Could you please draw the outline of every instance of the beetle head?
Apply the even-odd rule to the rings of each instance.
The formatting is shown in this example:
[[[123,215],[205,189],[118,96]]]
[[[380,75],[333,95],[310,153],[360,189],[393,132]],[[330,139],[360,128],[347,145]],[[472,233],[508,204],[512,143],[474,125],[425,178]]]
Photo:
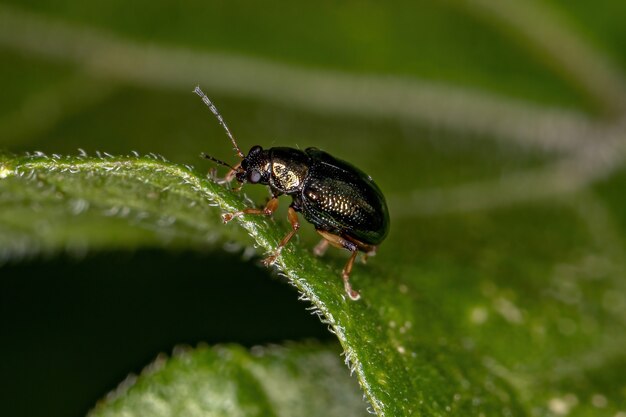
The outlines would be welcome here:
[[[268,152],[263,150],[261,146],[256,145],[251,148],[248,154],[244,157],[240,163],[240,168],[236,174],[236,179],[242,183],[250,183],[254,184],[258,183],[263,184],[268,184],[270,175],[270,157]]]

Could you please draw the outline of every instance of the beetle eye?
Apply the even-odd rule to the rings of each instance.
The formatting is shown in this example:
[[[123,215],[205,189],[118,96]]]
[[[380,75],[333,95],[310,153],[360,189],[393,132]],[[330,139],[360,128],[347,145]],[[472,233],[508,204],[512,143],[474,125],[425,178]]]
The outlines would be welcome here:
[[[261,178],[261,174],[259,171],[253,170],[249,173],[248,178],[251,183],[257,183],[259,182]]]

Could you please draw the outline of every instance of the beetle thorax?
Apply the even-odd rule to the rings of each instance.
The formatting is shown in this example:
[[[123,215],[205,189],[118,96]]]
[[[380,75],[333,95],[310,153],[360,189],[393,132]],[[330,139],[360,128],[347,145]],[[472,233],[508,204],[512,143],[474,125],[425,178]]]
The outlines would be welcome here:
[[[300,192],[308,175],[309,169],[309,160],[300,151],[293,149],[271,148],[271,169],[270,186],[282,193],[288,194]]]
[[[306,176],[307,167],[286,165],[280,161],[272,161],[272,168],[271,185],[276,188],[286,193],[294,192],[300,190]]]

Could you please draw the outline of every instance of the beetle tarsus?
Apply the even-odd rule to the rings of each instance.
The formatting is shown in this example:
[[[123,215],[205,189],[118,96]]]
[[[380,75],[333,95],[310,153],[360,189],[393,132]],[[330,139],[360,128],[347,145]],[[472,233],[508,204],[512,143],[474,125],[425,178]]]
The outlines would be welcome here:
[[[226,213],[222,214],[222,219],[224,223],[228,223],[229,222],[241,212],[237,212],[235,213]]]
[[[275,196],[274,198],[270,199],[266,205],[263,209],[251,208],[247,208],[241,211],[230,213],[222,214],[222,220],[226,223],[230,221],[234,218],[246,214],[265,215],[270,216],[278,207],[278,200]]]
[[[349,279],[352,268],[358,252],[356,248],[352,253],[342,272],[342,276],[344,283],[344,287],[346,292],[350,299],[355,300],[359,300],[360,296],[359,292],[353,290],[350,284]]]
[[[344,288],[346,293],[351,300],[355,301],[360,299],[360,293],[352,288],[350,283],[349,280],[349,276],[344,276]]]
[[[361,297],[359,292],[355,290],[352,289],[348,281],[344,284],[345,290],[348,296],[351,300],[356,301],[360,299]]]
[[[329,241],[325,239],[323,239],[314,247],[313,251],[314,255],[320,257],[324,255],[329,245]]]
[[[280,254],[281,250],[277,250],[271,255],[263,260],[262,262],[265,267],[270,266],[274,264],[277,258]]]

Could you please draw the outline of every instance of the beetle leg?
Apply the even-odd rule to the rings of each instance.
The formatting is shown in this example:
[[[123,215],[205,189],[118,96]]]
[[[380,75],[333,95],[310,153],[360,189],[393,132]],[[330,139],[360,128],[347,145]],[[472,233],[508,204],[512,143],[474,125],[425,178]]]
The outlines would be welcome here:
[[[342,278],[344,282],[344,288],[349,298],[356,301],[360,298],[359,292],[353,289],[349,281],[350,274],[352,270],[354,262],[358,253],[359,246],[353,242],[323,230],[317,230],[318,233],[330,244],[336,247],[346,249],[350,251],[351,255],[348,261],[342,271]]]
[[[233,179],[235,179],[236,175],[241,169],[241,163],[238,163],[228,171],[228,173],[222,178],[217,178],[216,174],[216,170],[211,169],[209,172],[209,176],[217,183],[222,185],[231,183]],[[243,186],[243,182],[233,189],[234,191],[239,192]]]
[[[223,180],[217,177],[217,168],[213,167],[212,167],[208,169],[208,177],[215,182],[219,184],[222,183]]]
[[[240,169],[241,171],[241,163],[237,163],[226,175],[220,182],[221,183],[229,183],[235,178],[236,174]]]
[[[366,247],[365,251],[362,256],[361,260],[363,264],[366,264],[369,257],[375,256],[378,248],[378,246],[372,246],[367,248]]]
[[[288,218],[291,225],[292,229],[280,242],[276,250],[272,255],[267,258],[263,260],[264,265],[268,266],[274,263],[276,259],[280,254],[283,248],[296,233],[300,227],[297,214],[294,208],[290,206],[288,209]]]
[[[250,214],[271,215],[278,207],[278,198],[274,197],[275,198],[270,199],[266,205],[263,209],[251,208],[247,208],[241,211],[230,213],[226,213],[221,216],[225,224],[230,221],[234,218],[246,214]]]
[[[222,183],[224,183],[229,184],[235,178],[237,171],[238,173],[241,169],[241,163],[238,163],[228,172],[224,178]],[[237,192],[241,191],[241,190],[243,186],[243,182],[233,189],[233,191]]]
[[[325,253],[329,245],[329,241],[324,238],[320,240],[320,242],[314,247],[313,251],[314,255],[319,256],[323,256]]]
[[[352,268],[358,252],[355,248],[352,254],[342,271],[342,276],[344,283],[344,288],[349,297],[353,300],[357,300],[361,297],[358,291],[353,290],[350,284],[349,279]]]

